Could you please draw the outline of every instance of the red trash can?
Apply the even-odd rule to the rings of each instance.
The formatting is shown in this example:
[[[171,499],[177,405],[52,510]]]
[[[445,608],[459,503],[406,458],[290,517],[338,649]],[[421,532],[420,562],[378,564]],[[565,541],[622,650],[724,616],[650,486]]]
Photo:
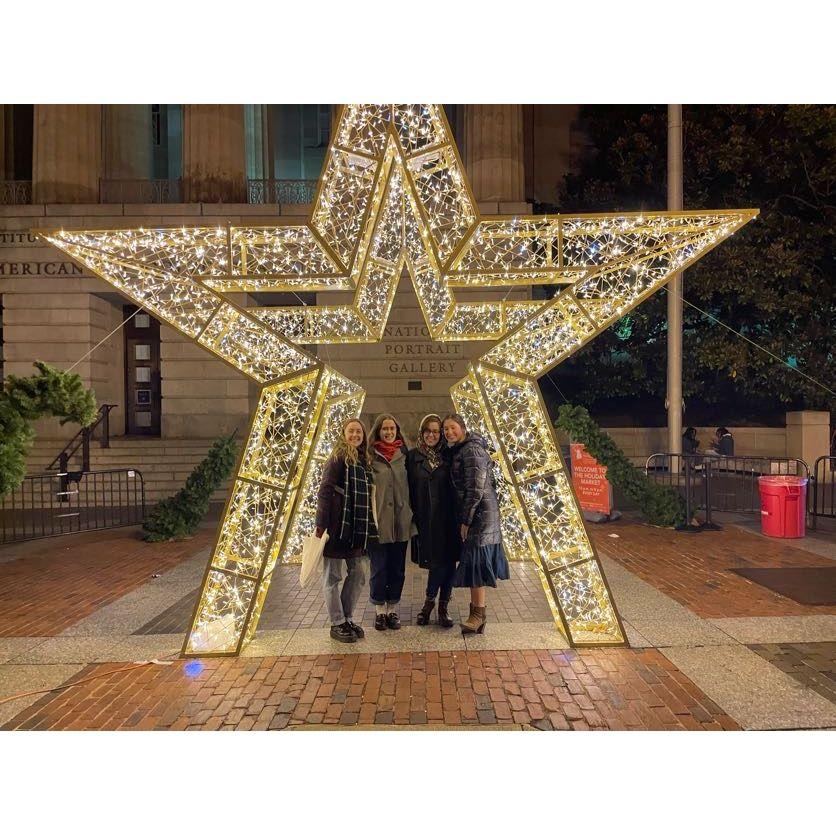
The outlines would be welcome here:
[[[762,531],[765,535],[778,538],[800,538],[805,536],[806,504],[806,493],[807,477],[787,476],[762,476],[758,478],[761,504],[761,515]]]

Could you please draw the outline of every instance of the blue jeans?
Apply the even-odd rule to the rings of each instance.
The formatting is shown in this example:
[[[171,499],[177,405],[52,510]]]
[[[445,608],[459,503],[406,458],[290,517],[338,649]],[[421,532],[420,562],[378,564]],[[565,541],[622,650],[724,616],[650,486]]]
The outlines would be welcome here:
[[[396,603],[400,601],[405,579],[406,541],[386,544],[369,544],[368,549],[371,567],[370,584],[370,602],[376,605]]]
[[[426,590],[426,597],[433,600],[439,592],[441,601],[450,601],[452,594],[453,584],[456,568],[455,562],[448,565],[431,567],[429,571]]]
[[[325,599],[331,624],[336,626],[352,620],[355,607],[365,580],[365,575],[363,563],[364,557],[349,558],[347,559],[323,557],[323,576]],[[343,576],[343,566],[346,570],[346,577],[344,583],[340,586]]]

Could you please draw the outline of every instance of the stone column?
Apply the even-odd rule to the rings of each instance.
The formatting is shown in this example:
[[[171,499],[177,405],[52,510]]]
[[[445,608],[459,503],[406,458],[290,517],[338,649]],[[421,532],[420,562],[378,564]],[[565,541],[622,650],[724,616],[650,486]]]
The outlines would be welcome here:
[[[0,180],[13,179],[7,176],[6,166],[6,132],[5,117],[6,105],[0,105]]]
[[[146,180],[152,178],[151,105],[104,105],[104,177],[113,180]]]
[[[183,105],[184,122],[183,131],[183,176],[184,198],[187,202],[245,202],[245,178],[246,174],[244,105],[201,105]]]
[[[258,180],[271,179],[272,170],[270,155],[269,117],[268,105],[245,105],[246,173],[248,179]]]
[[[816,458],[829,455],[830,445],[830,414],[826,411],[806,411],[786,412],[787,456],[801,459],[806,462],[812,471]]]
[[[33,203],[97,203],[99,199],[99,180],[102,169],[102,105],[34,105]]]
[[[523,106],[518,104],[499,105],[493,104],[465,105],[465,165],[477,201],[504,203],[522,203],[525,199],[524,144],[523,127]]]

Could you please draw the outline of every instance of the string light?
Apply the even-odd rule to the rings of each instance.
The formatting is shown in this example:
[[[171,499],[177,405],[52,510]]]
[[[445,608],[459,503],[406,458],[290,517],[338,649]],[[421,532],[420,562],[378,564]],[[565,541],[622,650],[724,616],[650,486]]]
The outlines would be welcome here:
[[[304,537],[313,531],[321,471],[344,419],[361,414],[364,391],[299,346],[381,340],[402,271],[407,269],[433,340],[498,340],[450,392],[469,426],[487,438],[495,461],[503,540],[510,558],[534,560],[557,624],[573,645],[624,644],[623,630],[574,497],[536,380],[757,214],[753,211],[699,212],[481,218],[440,105],[395,105],[344,106],[327,158],[309,223],[303,225],[247,226],[41,232],[46,239],[145,308],[263,386],[184,649],[184,655],[235,654],[253,637],[276,564],[296,560]],[[345,292],[343,305],[239,308],[224,297],[224,292],[265,290]],[[527,288],[534,284],[566,286],[551,300],[457,300],[456,289]]]

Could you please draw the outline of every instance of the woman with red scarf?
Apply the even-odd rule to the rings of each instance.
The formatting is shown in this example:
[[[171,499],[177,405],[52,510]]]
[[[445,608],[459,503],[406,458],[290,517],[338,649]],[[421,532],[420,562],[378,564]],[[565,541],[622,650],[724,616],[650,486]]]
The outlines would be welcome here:
[[[372,464],[377,518],[378,540],[368,545],[371,568],[370,583],[370,599],[376,609],[375,626],[377,630],[400,629],[400,619],[397,610],[404,584],[406,551],[412,524],[412,514],[406,468],[406,446],[399,424],[391,414],[380,414],[375,421],[370,434]]]

